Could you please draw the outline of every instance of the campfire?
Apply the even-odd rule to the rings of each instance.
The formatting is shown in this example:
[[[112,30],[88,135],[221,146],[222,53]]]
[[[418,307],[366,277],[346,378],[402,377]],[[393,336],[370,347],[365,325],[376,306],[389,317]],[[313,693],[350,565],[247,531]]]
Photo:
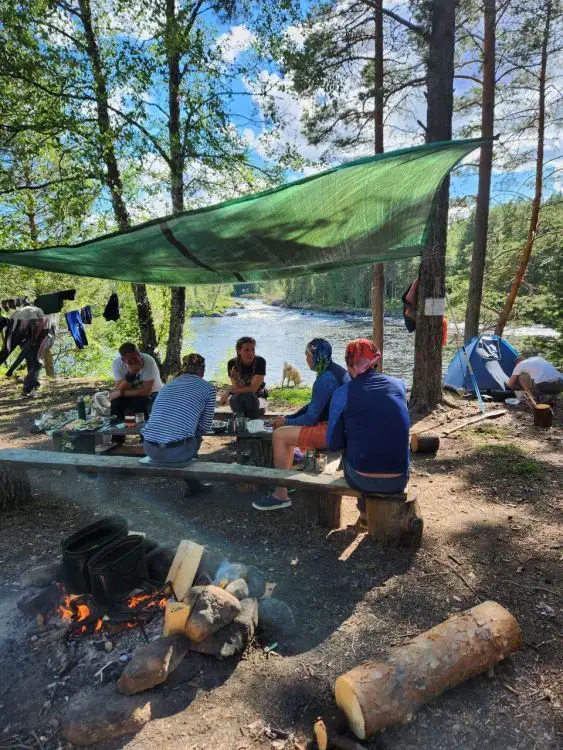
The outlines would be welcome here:
[[[83,744],[102,740],[131,731],[131,723],[116,721],[115,706],[119,706],[119,717],[128,716],[129,707],[138,722],[137,702],[127,703],[129,697],[162,684],[184,659],[228,659],[240,654],[252,644],[259,632],[271,652],[296,627],[293,615],[285,603],[267,594],[265,577],[257,568],[240,563],[231,563],[221,554],[184,539],[175,550],[148,540],[142,534],[130,532],[126,519],[114,516],[99,520],[63,540],[61,563],[30,571],[26,576],[27,591],[17,604],[23,613],[35,617],[35,626],[30,634],[32,651],[54,650],[57,678],[64,678],[79,663],[91,669],[95,687],[88,695],[70,704],[62,720],[62,733],[68,741]],[[78,729],[85,716],[88,722],[88,730]]]
[[[62,602],[56,609],[61,621],[69,626],[67,637],[75,637],[102,633],[109,637],[114,637],[124,630],[139,627],[143,629],[154,617],[163,612],[166,608],[170,592],[169,587],[160,587],[148,593],[134,593],[119,606],[115,606],[111,614],[102,611],[89,595],[62,594]]]

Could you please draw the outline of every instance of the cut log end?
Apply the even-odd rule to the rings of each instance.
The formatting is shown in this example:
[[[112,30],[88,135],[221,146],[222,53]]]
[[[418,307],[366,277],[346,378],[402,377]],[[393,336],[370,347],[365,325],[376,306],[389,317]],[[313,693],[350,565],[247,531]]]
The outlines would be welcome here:
[[[439,436],[434,434],[420,435],[414,432],[411,436],[410,445],[412,453],[433,454],[438,451],[440,444],[440,440]]]
[[[347,674],[337,678],[335,685],[335,697],[337,705],[343,710],[347,717],[350,729],[359,739],[366,739],[366,725],[361,705],[352,683],[351,683]]]
[[[16,509],[27,505],[31,500],[31,489],[26,471],[8,466],[2,466],[0,469],[0,511],[7,511]]]

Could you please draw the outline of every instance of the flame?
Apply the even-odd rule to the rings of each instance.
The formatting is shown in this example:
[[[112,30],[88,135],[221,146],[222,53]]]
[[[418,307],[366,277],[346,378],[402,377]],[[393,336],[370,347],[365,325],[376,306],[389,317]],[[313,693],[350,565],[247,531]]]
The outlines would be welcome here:
[[[129,600],[127,604],[128,608],[132,609],[136,607],[141,603],[149,599],[150,599],[150,595],[142,595],[132,596]]]
[[[103,621],[104,620],[100,619],[96,623],[94,632],[98,632],[102,629],[103,625]]]

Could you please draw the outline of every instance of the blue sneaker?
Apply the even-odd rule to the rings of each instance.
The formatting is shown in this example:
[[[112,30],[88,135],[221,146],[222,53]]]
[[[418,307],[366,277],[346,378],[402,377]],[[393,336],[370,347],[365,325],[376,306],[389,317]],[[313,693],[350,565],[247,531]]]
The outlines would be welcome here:
[[[291,507],[292,503],[289,499],[285,500],[281,500],[271,495],[270,495],[253,502],[252,507],[258,510],[265,511],[271,511]]]

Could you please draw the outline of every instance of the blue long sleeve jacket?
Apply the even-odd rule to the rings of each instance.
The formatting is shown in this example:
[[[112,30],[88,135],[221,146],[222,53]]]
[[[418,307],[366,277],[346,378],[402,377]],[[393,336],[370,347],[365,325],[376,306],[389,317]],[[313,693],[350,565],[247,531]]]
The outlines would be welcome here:
[[[407,473],[409,465],[409,417],[404,384],[400,380],[380,374],[372,370],[354,379],[337,389],[331,400],[327,440],[329,450],[343,450],[344,456],[351,467],[357,471],[365,473]]]
[[[330,401],[334,393],[341,384],[346,383],[350,380],[348,373],[340,366],[332,363],[329,369],[318,376],[313,384],[311,401],[300,409],[294,414],[286,418],[286,424],[296,426],[312,426],[324,421],[328,421]]]

